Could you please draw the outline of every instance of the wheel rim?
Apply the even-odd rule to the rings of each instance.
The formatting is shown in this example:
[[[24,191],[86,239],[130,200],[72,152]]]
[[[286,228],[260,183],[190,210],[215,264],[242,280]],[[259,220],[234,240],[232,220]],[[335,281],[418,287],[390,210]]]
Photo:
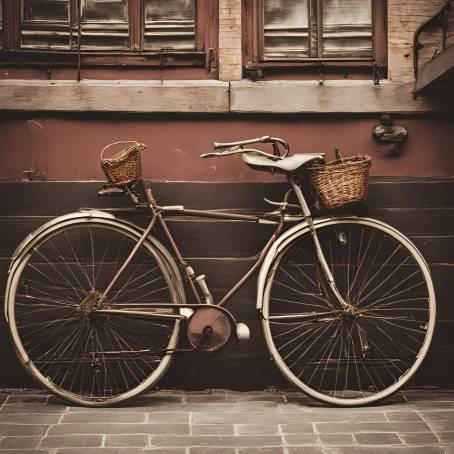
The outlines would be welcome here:
[[[342,405],[364,405],[388,396],[401,387],[416,371],[428,350],[435,322],[435,306],[433,288],[426,264],[412,243],[393,229],[374,222],[352,220],[343,222],[334,221],[316,230],[327,260],[341,294],[352,307],[347,313],[329,292],[329,287],[315,258],[315,252],[308,232],[286,246],[273,263],[265,289],[264,328],[267,342],[279,368],[291,382],[314,397],[326,402]],[[317,313],[315,320],[296,318],[300,314],[311,312]]]
[[[12,302],[9,306],[10,327],[19,357],[29,372],[52,392],[68,400],[91,405],[115,403],[133,396],[157,381],[169,364],[178,336],[178,323],[173,320],[165,321],[98,314],[97,309],[128,309],[139,307],[143,310],[176,313],[173,309],[153,309],[152,304],[172,303],[178,301],[174,281],[161,255],[148,242],[144,243],[104,301],[100,302],[100,296],[137,241],[138,235],[126,229],[101,222],[76,222],[40,238],[28,252],[15,272],[11,288]]]

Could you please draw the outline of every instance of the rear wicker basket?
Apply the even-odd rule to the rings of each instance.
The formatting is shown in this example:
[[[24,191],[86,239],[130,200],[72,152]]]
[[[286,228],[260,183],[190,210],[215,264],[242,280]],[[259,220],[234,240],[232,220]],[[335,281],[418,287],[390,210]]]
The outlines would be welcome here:
[[[140,179],[142,176],[140,153],[145,147],[145,145],[134,141],[124,141],[120,142],[115,142],[104,147],[101,153],[101,166],[109,183],[116,185],[125,184]],[[104,158],[104,152],[109,148],[121,144],[130,144],[128,147],[124,148],[111,157],[109,158]]]
[[[329,162],[323,165],[317,164],[312,165],[309,169],[312,183],[323,206],[330,209],[342,206],[348,204],[362,201],[367,198],[368,192],[368,185],[369,169],[371,165],[371,158],[366,155],[359,155]]]

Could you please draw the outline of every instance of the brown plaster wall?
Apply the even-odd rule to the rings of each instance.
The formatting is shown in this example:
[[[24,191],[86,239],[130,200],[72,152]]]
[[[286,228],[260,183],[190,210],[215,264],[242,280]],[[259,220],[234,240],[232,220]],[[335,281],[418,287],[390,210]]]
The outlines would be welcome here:
[[[59,116],[15,116],[9,115],[0,119],[0,181],[14,181],[20,179],[22,171],[30,169],[44,172],[49,180],[103,180],[99,164],[99,151],[106,144],[119,140],[133,139],[146,143],[148,147],[143,154],[144,175],[151,180],[172,181],[276,181],[281,177],[248,169],[238,157],[203,160],[198,155],[211,151],[213,141],[235,141],[268,134],[288,139],[293,152],[327,152],[330,159],[334,147],[339,147],[344,154],[367,153],[373,157],[372,175],[383,176],[454,176],[454,119],[447,116],[422,116],[395,118],[395,122],[406,126],[409,131],[409,139],[398,155],[389,151],[389,146],[378,145],[371,137],[372,129],[379,120],[378,116],[312,116],[282,115],[278,117],[270,115],[239,115],[183,116],[157,115],[120,117],[116,116],[71,115]]]

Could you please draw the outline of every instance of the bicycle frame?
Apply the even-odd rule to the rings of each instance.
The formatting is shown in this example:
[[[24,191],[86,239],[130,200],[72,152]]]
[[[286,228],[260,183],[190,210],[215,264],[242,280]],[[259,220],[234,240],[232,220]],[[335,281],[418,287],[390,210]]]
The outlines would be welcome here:
[[[109,292],[157,223],[160,225],[174,253],[181,268],[184,272],[196,304],[214,304],[212,298],[203,276],[196,277],[194,270],[183,257],[168,227],[163,214],[172,213],[197,217],[231,220],[238,220],[263,224],[270,224],[276,226],[275,230],[263,248],[256,255],[256,260],[252,266],[233,286],[216,305],[223,306],[229,302],[251,278],[263,263],[270,249],[283,232],[284,223],[291,221],[305,221],[309,227],[318,258],[331,289],[343,308],[348,310],[349,306],[342,297],[339,292],[320,245],[313,223],[312,214],[301,190],[294,177],[289,175],[288,180],[298,200],[302,215],[289,217],[284,214],[285,209],[279,210],[278,220],[270,220],[260,216],[203,210],[186,209],[182,206],[159,206],[154,198],[151,190],[144,181],[140,180],[141,187],[146,199],[148,207],[151,213],[151,219],[149,224],[125,261],[101,296],[101,301],[105,299]],[[205,299],[203,303],[194,282],[198,283]],[[156,314],[149,314],[152,318]]]

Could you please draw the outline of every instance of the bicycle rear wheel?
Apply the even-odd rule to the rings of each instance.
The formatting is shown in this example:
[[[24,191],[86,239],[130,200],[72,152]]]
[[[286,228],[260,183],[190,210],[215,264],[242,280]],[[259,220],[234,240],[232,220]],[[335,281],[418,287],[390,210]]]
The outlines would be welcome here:
[[[316,227],[321,245],[339,291],[351,308],[346,312],[331,292],[316,255],[310,233],[305,231],[288,243],[276,257],[270,268],[265,288],[263,310],[263,327],[269,349],[278,367],[290,382],[314,398],[334,405],[351,406],[366,405],[391,395],[408,381],[422,362],[428,350],[435,325],[435,299],[433,285],[427,264],[413,244],[403,235],[391,227],[371,219],[344,218],[328,221]]]
[[[153,240],[146,240],[104,300],[100,302],[100,296],[141,236],[139,231],[116,221],[89,217],[67,221],[62,225],[39,234],[14,268],[7,294],[7,308],[11,335],[20,361],[35,380],[59,397],[80,404],[91,406],[107,406],[123,401],[140,393],[156,383],[167,369],[178,340],[179,320],[170,316],[179,312],[175,309],[165,309],[152,307],[157,304],[185,303],[181,279],[162,246]],[[138,316],[98,313],[97,310],[134,309],[170,315],[165,319],[146,318]]]

